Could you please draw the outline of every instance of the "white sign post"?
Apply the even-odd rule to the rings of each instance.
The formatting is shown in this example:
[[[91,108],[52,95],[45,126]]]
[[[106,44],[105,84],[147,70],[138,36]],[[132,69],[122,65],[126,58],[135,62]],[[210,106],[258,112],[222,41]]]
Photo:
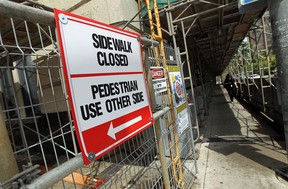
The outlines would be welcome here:
[[[140,35],[113,27],[93,20],[55,9],[55,15],[64,72],[69,99],[70,104],[80,146],[85,164],[92,162],[121,144],[153,124],[152,114],[149,103],[143,70],[142,59],[142,53],[140,43]]]

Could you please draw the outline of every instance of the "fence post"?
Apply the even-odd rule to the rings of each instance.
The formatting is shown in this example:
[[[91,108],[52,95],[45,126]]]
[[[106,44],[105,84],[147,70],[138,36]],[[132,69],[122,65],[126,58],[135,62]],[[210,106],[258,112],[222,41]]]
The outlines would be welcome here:
[[[160,120],[162,118],[155,120],[154,126],[158,151],[159,155],[159,159],[161,164],[161,169],[163,180],[163,184],[165,189],[170,189],[169,175],[168,170],[168,166],[164,146],[161,128],[160,124]],[[156,102],[154,90],[152,82],[151,73],[150,69],[151,65],[148,59],[146,51],[145,53],[144,64],[146,73],[147,83],[149,91],[150,100],[151,106],[153,112],[156,112]]]
[[[0,149],[0,182],[3,182],[7,180],[19,172],[18,169],[17,164],[15,159],[10,141],[6,127],[4,120],[4,116],[2,112],[2,106],[0,105]]]
[[[286,152],[288,149],[288,54],[288,24],[287,15],[288,5],[288,1],[276,0],[269,0],[269,10],[271,19],[271,23],[273,36],[273,49],[276,55],[278,75],[279,85],[277,89],[279,91],[281,102],[280,101],[282,111],[284,131],[285,132],[286,148]]]

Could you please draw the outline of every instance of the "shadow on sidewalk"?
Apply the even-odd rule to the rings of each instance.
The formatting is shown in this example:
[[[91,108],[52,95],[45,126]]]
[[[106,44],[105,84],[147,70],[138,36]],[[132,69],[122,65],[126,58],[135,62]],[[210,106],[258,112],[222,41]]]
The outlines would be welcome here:
[[[226,96],[228,95],[226,91],[222,89],[221,88],[220,86],[216,86],[213,94],[211,98],[210,106],[209,111],[209,116],[207,119],[204,130],[204,138],[207,138],[220,136],[241,135],[241,127],[231,108],[231,103],[229,103]]]
[[[219,86],[215,90],[212,96],[209,112],[209,117],[206,125],[205,126],[204,137],[203,142],[209,142],[208,148],[220,154],[224,155],[226,160],[232,162],[230,166],[238,166],[243,163],[243,169],[247,169],[251,166],[257,167],[258,164],[270,169],[274,170],[282,167],[287,166],[286,152],[283,149],[283,137],[273,130],[272,123],[263,115],[258,111],[253,111],[253,108],[249,107],[244,101],[236,101],[234,104],[228,103],[228,95],[223,87]],[[248,160],[251,160],[257,164],[250,165],[251,161]],[[239,157],[233,159],[232,156]]]

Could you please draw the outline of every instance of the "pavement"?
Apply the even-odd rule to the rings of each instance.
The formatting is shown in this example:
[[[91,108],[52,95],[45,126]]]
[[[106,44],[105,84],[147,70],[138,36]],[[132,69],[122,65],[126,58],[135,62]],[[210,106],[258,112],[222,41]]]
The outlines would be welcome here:
[[[288,182],[275,174],[275,170],[287,167],[287,155],[286,155],[284,138],[279,135],[273,128],[275,125],[261,113],[252,111],[244,101],[239,102],[236,98],[233,103],[229,102],[229,98],[227,93],[223,86],[217,86],[211,98],[209,105],[209,115],[202,126],[200,127],[201,139],[196,145],[196,150],[199,154],[197,163],[199,172],[198,170],[197,178],[193,185],[192,189],[283,189],[288,188]]]

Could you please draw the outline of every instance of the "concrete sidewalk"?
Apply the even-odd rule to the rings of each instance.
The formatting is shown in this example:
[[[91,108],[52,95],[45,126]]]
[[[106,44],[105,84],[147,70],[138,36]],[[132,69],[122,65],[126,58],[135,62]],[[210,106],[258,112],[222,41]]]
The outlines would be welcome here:
[[[195,146],[199,146],[199,155],[198,164],[199,172],[196,180],[192,188],[195,189],[279,189],[288,188],[288,182],[275,176],[275,169],[287,167],[286,151],[283,149],[284,141],[279,140],[279,135],[271,128],[267,122],[257,116],[250,114],[236,99],[233,104],[228,102],[228,95],[225,89],[221,86],[217,86],[211,99],[209,110],[209,115],[204,125],[201,129],[201,140],[203,141]]]

